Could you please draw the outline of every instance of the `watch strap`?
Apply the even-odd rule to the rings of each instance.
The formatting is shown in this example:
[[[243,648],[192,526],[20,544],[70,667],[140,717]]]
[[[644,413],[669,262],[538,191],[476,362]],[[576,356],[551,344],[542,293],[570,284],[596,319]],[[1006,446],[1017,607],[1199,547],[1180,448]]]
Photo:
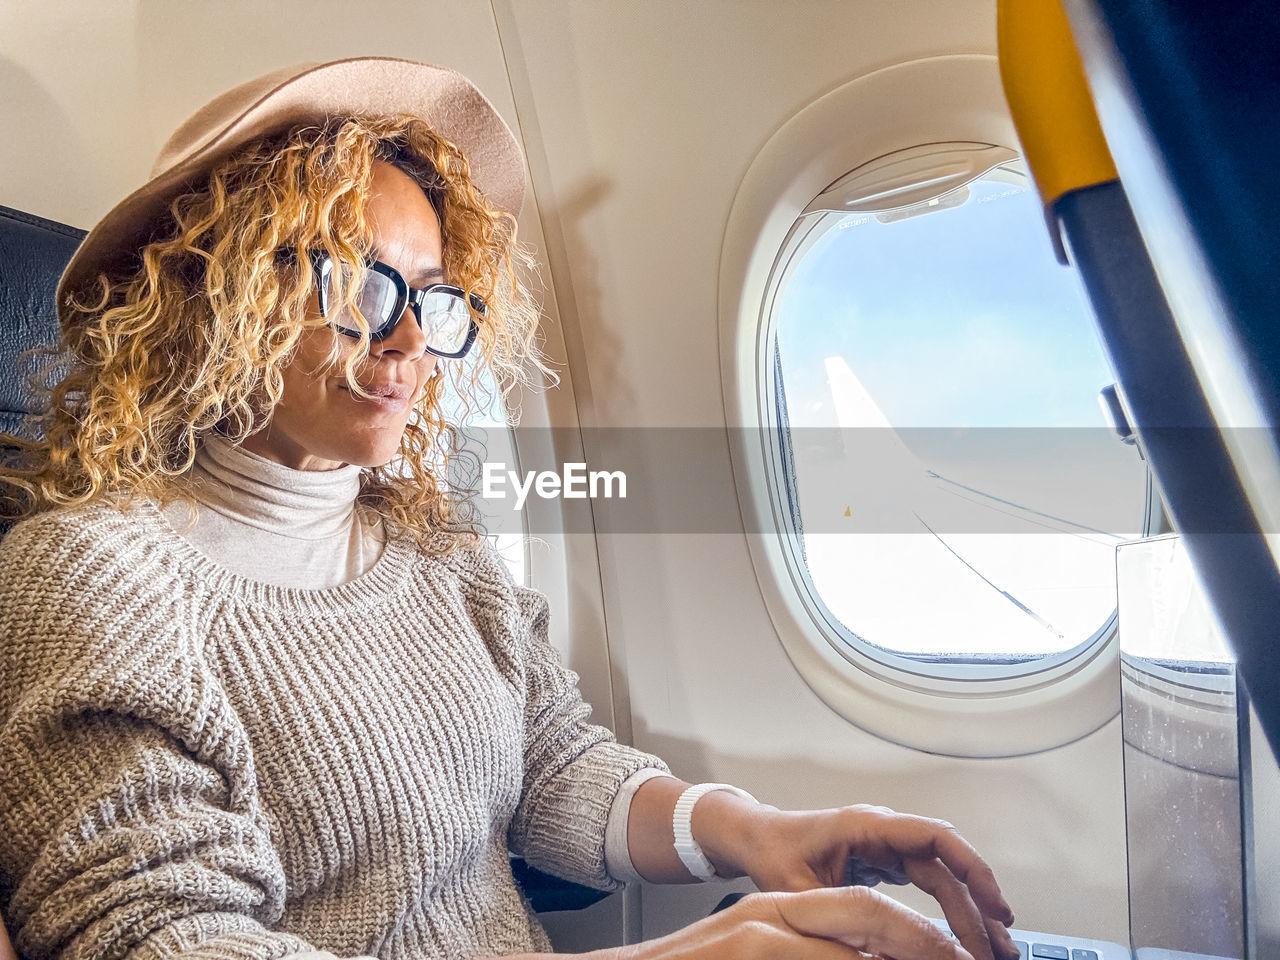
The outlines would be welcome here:
[[[679,797],[674,807],[673,818],[674,847],[681,861],[693,877],[705,881],[718,878],[713,865],[705,855],[692,833],[691,821],[693,809],[698,800],[707,793],[719,790],[728,791],[756,803],[755,798],[745,791],[728,784],[718,783],[703,783],[688,787]]]

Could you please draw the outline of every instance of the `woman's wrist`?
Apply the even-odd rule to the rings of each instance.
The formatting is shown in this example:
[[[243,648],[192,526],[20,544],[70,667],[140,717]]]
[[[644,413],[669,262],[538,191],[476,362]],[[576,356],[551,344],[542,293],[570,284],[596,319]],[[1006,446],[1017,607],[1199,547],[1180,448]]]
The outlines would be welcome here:
[[[726,879],[741,877],[750,873],[750,856],[767,824],[769,812],[777,809],[727,790],[714,790],[700,797],[692,810],[691,825],[693,836],[714,868],[717,876]]]
[[[675,847],[675,809],[680,797],[692,786],[677,778],[655,777],[642,784],[632,798],[627,823],[627,841],[630,858],[637,873],[649,883],[688,883],[694,878]],[[764,837],[761,825],[768,820],[762,816],[767,812],[777,815],[776,808],[746,800],[728,791],[715,790],[698,798],[687,821],[693,839],[718,876],[732,878],[751,873],[754,865],[750,848],[756,837]]]

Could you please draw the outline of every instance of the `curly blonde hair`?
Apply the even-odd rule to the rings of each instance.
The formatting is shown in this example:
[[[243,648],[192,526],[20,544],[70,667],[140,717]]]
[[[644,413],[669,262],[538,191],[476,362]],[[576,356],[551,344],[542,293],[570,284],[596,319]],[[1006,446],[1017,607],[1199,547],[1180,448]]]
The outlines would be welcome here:
[[[441,218],[446,280],[483,298],[474,362],[448,364],[448,376],[430,377],[390,463],[363,471],[357,504],[386,522],[390,536],[407,534],[435,553],[478,542],[481,530],[470,487],[458,479],[464,439],[441,411],[447,378],[458,394],[464,416],[472,404],[492,402],[482,380],[488,370],[502,399],[540,373],[554,379],[537,346],[538,308],[517,274],[533,262],[517,243],[515,218],[487,206],[458,147],[412,116],[344,118],[297,126],[250,142],[170,203],[166,220],[126,272],[99,275],[94,286],[59,303],[62,333],[58,350],[49,351],[67,372],[51,391],[48,409],[37,424],[43,440],[0,436],[17,454],[16,465],[0,471],[0,490],[8,519],[20,519],[58,507],[108,502],[122,510],[147,497],[161,503],[194,499],[184,483],[202,438],[214,432],[238,443],[266,425],[283,394],[283,375],[304,331],[326,322],[305,310],[315,284],[306,257],[282,257],[280,251],[320,249],[358,269],[337,295],[354,308],[372,240],[366,205],[375,161],[389,162],[420,184]],[[354,371],[369,352],[368,326],[342,365],[348,386],[360,394]],[[336,336],[329,363],[336,364],[339,352]]]

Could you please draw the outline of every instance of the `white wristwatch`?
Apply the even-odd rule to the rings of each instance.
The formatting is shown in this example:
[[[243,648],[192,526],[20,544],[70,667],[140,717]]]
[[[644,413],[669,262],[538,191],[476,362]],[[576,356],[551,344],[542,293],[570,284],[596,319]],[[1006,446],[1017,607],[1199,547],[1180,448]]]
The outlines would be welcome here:
[[[674,847],[681,861],[693,877],[704,881],[718,878],[713,865],[707,858],[692,835],[691,820],[693,809],[697,801],[707,793],[719,790],[728,791],[753,802],[758,802],[749,793],[731,785],[719,783],[703,783],[688,787],[678,799],[674,807],[673,818]]]

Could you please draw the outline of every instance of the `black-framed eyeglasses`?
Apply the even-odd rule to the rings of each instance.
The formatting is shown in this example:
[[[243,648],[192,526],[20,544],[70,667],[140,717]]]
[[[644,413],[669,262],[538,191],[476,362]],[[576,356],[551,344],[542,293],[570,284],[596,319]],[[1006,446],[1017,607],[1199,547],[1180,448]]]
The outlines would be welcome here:
[[[380,260],[366,260],[368,273],[355,304],[368,325],[370,341],[381,341],[393,333],[407,307],[411,307],[426,340],[426,350],[441,358],[460,358],[466,355],[474,342],[478,329],[472,310],[483,316],[486,308],[482,298],[449,284],[435,283],[422,288],[412,288],[396,269]],[[327,251],[311,249],[309,256],[315,275],[320,311],[334,330],[358,339],[361,335],[356,319],[344,305],[336,315],[331,314],[330,303],[335,287],[335,261]],[[350,282],[349,274],[344,280]]]

